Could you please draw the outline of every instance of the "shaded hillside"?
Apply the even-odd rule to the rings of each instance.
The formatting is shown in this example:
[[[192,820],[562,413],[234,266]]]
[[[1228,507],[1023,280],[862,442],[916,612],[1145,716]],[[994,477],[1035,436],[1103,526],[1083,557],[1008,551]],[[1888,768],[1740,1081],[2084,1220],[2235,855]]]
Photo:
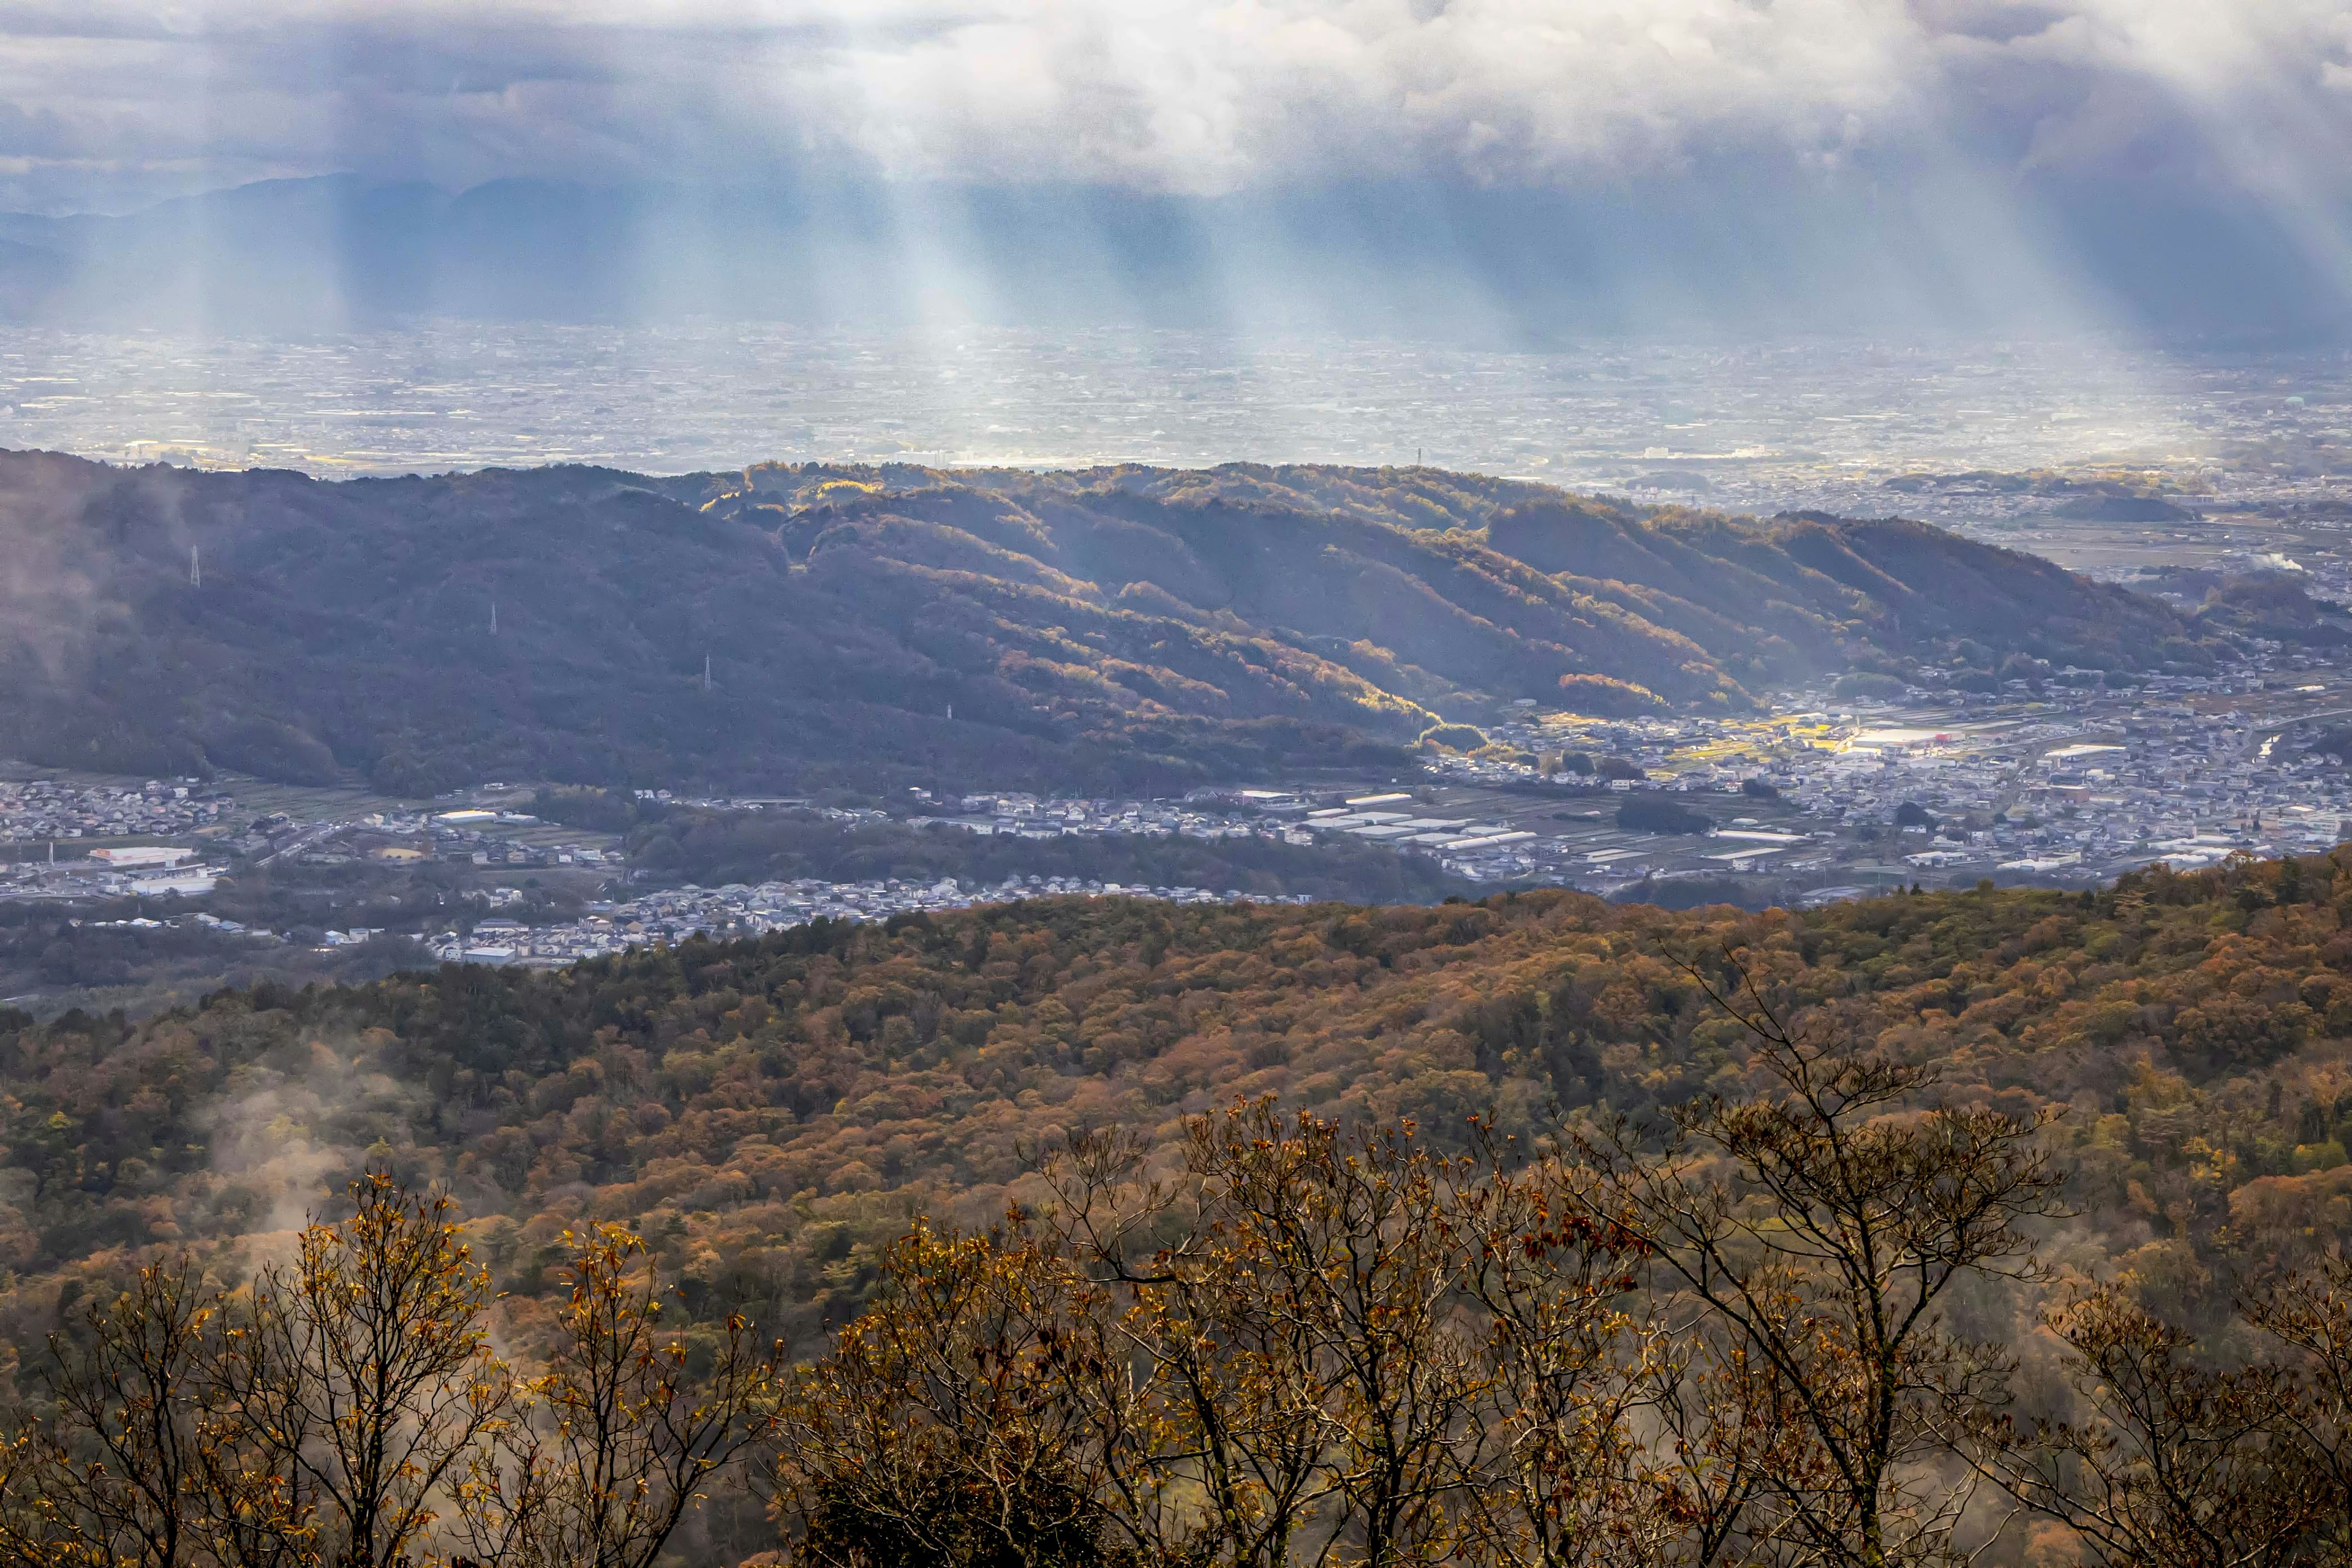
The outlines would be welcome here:
[[[1629,710],[1672,704],[1737,710],[1767,686],[1894,658],[1942,658],[1956,640],[2099,668],[2210,657],[2191,623],[2171,608],[1913,523],[1639,511],[1525,483],[1423,470],[1232,468],[1198,471],[1124,468],[1050,474],[780,467],[663,479],[579,468],[329,483],[280,472],[127,471],[48,455],[0,457],[0,546],[8,639],[0,649],[0,749],[57,764],[178,773],[217,764],[299,781],[356,770],[387,789],[415,793],[498,775],[777,787],[899,776],[1118,791],[1316,763],[1390,762],[1440,720],[1475,724],[1520,696]]]

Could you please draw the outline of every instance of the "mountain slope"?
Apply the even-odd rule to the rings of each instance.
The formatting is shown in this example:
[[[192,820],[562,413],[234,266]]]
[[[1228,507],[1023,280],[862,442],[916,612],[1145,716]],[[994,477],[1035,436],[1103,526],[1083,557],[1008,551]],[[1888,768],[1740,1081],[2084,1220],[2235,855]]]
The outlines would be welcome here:
[[[584,1218],[627,1220],[652,1239],[699,1318],[739,1300],[802,1345],[872,1287],[876,1250],[921,1209],[982,1218],[999,1211],[1029,1152],[1073,1129],[1115,1122],[1164,1142],[1182,1114],[1265,1093],[1328,1116],[1410,1118],[1444,1144],[1477,1111],[1520,1135],[1546,1126],[1553,1102],[1652,1119],[1662,1106],[1745,1083],[1746,1047],[1675,965],[1738,951],[1811,1025],[1939,1068],[1950,1103],[2064,1111],[2048,1137],[2079,1214],[2047,1247],[2066,1279],[2120,1272],[2189,1318],[2226,1315],[2233,1289],[2265,1265],[2351,1237],[2352,852],[2328,858],[2131,877],[2096,895],[2032,889],[1895,897],[1803,912],[1659,911],[1554,890],[1433,907],[1187,908],[1122,900],[1056,900],[858,926],[830,922],[736,945],[696,941],[546,973],[450,967],[368,986],[229,991],[136,1025],[72,1013],[45,1026],[0,1009],[0,1319],[10,1343],[37,1343],[59,1281],[108,1271],[161,1243],[208,1247],[282,1226],[368,1162],[454,1189],[490,1263],[528,1295],[560,1230]]]
[[[1943,658],[1958,639],[2100,668],[2211,657],[2193,623],[2169,607],[1914,523],[1640,510],[1523,482],[1415,470],[1235,467],[1202,471],[1121,468],[1046,474],[805,466],[659,479],[583,467],[328,484],[287,473],[117,469],[52,455],[0,455],[1,716],[15,752],[45,763],[157,772],[224,765],[301,781],[358,769],[386,788],[415,792],[495,774],[781,786],[895,774],[1118,790],[1262,771],[1285,762],[1389,759],[1439,720],[1476,723],[1520,696],[1633,710],[1671,705],[1737,710],[1769,686],[1887,658]]]

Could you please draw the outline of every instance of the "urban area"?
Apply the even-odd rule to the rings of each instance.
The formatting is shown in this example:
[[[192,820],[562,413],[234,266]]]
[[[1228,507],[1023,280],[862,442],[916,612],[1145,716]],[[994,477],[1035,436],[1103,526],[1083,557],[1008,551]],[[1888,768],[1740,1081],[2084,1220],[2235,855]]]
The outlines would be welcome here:
[[[1447,754],[1410,776],[1198,791],[1183,800],[1109,800],[985,794],[851,806],[641,792],[650,805],[698,813],[780,811],[1026,840],[1090,835],[1262,837],[1307,847],[1349,839],[1429,860],[1466,888],[1559,884],[1621,899],[1811,904],[1895,887],[2009,883],[2084,884],[2151,864],[2193,868],[2231,855],[2325,852],[2352,825],[2352,684],[2310,656],[2263,647],[2221,675],[2155,677],[2133,689],[2111,692],[2067,669],[1979,695],[1916,687],[1876,703],[1800,692],[1771,712],[1742,718],[1605,721],[1522,707],[1476,755]],[[191,921],[257,941],[289,941],[294,932],[247,928],[205,908],[221,885],[276,866],[312,873],[350,866],[461,871],[465,889],[440,927],[388,933],[362,925],[324,931],[329,947],[394,935],[419,942],[421,960],[555,965],[644,943],[771,931],[822,918],[861,920],[1024,897],[1072,894],[1208,901],[1242,897],[1236,889],[1018,877],[983,884],[942,878],[674,887],[630,858],[622,839],[541,820],[526,786],[494,785],[457,799],[349,812],[259,784],[69,779],[21,770],[0,786],[0,900],[58,901],[68,917],[134,900],[127,922]],[[577,889],[564,918],[532,917],[541,880]]]

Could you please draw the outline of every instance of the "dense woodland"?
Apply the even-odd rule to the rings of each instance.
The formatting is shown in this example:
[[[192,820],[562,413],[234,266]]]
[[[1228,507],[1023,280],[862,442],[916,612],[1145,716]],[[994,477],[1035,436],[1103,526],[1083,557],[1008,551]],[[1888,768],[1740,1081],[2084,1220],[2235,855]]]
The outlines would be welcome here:
[[[1588,711],[1738,710],[1776,685],[1925,660],[1981,683],[2008,669],[2206,668],[2228,652],[2226,629],[2169,605],[1916,523],[1636,509],[1532,484],[1426,470],[1231,466],[1203,472],[1125,468],[1053,474],[808,465],[663,479],[576,468],[331,483],[286,473],[119,469],[49,454],[0,454],[0,548],[8,552],[0,721],[31,761],[151,775],[225,767],[296,782],[360,775],[393,794],[425,794],[492,777],[803,790],[843,780],[1129,793],[1297,768],[1385,765],[1422,741],[1475,747],[1478,727],[1523,697]]]
[[[1660,911],[1550,890],[1429,907],[1177,908],[1134,900],[1046,900],[859,927],[828,923],[740,945],[691,942],[541,975],[455,968],[359,987],[234,991],[138,1024],[82,1015],[0,1024],[6,1166],[0,1173],[0,1308],[23,1409],[43,1407],[42,1335],[117,1289],[136,1265],[184,1249],[225,1280],[283,1249],[295,1225],[366,1168],[451,1194],[474,1257],[508,1296],[495,1310],[526,1325],[553,1309],[570,1231],[625,1223],[678,1290],[674,1324],[704,1342],[738,1311],[799,1356],[817,1354],[908,1265],[899,1239],[918,1216],[970,1232],[1051,1196],[1036,1161],[1089,1129],[1121,1128],[1165,1171],[1195,1136],[1185,1119],[1260,1098],[1356,1129],[1412,1123],[1432,1157],[1470,1153],[1474,1116],[1523,1150],[1629,1122],[1650,1150],[1676,1106],[1769,1095],[1775,1079],[1759,1037],[1706,994],[1743,971],[1801,1031],[1936,1079],[1904,1100],[2030,1125],[2054,1173],[2052,1207],[2019,1220],[2047,1275],[2029,1286],[1972,1277],[1953,1290],[1948,1328],[2055,1366],[2039,1315],[2096,1281],[2226,1356],[2252,1353],[2239,1311],[2288,1268],[2318,1265],[2351,1227],[2352,856],[2134,876],[2096,893],[1998,889],[1899,896],[1806,912]],[[750,1552],[775,1538],[755,1504],[697,1521],[709,1551]]]

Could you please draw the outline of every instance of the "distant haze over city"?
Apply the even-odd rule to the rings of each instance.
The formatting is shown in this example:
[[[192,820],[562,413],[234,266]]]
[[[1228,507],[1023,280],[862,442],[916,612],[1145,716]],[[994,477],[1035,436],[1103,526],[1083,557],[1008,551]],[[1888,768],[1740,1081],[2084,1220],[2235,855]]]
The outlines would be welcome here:
[[[2232,346],[2340,341],[2347,320],[2342,278],[2273,215],[2163,184],[2090,192],[2035,175],[2003,192],[2030,216],[2031,240],[2003,221],[1979,225],[1954,193],[1769,167],[1675,174],[1637,187],[1480,189],[1413,180],[1200,197],[1094,189],[845,184],[735,187],[508,181],[463,190],[331,177],[246,185],[107,216],[0,216],[0,307],[13,319],[86,329],[299,332],[397,326],[421,317],[630,324],[732,320],[870,329],[987,325],[1055,331],[1111,327],[1297,333],[1372,331],[1503,348],[1549,348],[1596,335],[1721,342],[1801,334],[2099,336]]]
[[[2126,0],[1829,0],[1769,6],[1694,0],[1631,6],[1476,0],[1241,5],[707,0],[661,9],[530,4],[300,6],[226,0],[193,9],[16,7],[0,25],[0,310],[78,327],[310,331],[428,318],[626,321],[711,318],[839,325],[1150,326],[1450,335],[1492,346],[1573,342],[1595,332],[1704,337],[1960,331],[2302,344],[2345,329],[2352,23],[2326,0],[2237,0],[2225,7]]]

